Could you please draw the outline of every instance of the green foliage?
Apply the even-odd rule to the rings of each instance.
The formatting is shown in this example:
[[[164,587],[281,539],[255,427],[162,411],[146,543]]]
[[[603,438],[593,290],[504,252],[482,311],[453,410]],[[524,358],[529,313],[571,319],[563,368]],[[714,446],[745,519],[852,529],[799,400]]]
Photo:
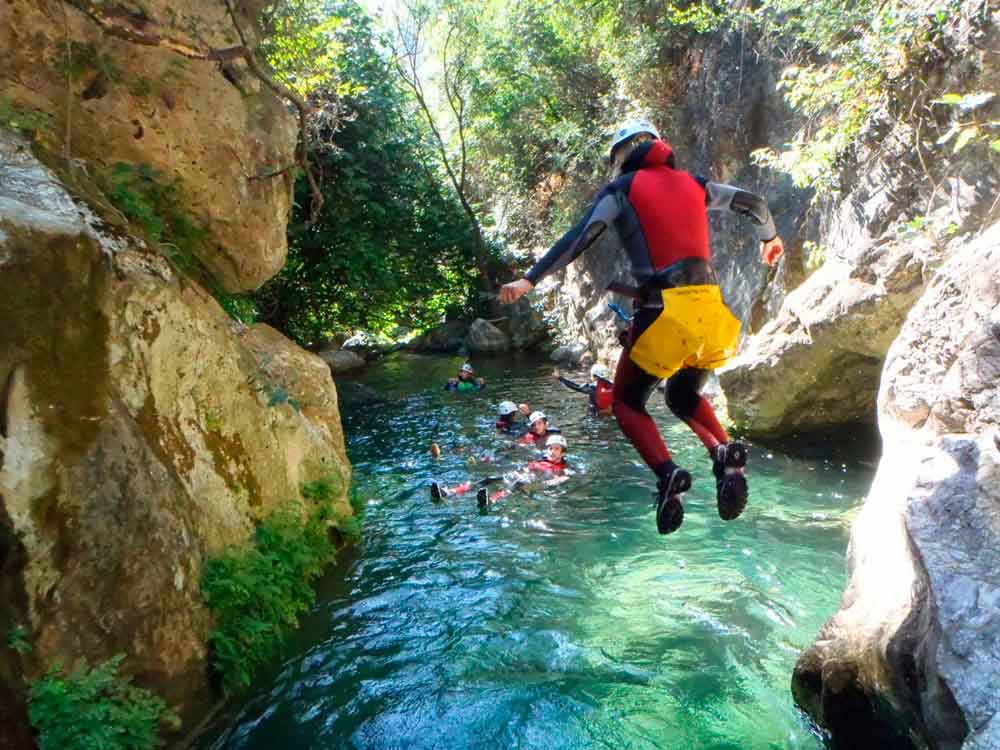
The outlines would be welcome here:
[[[1000,120],[984,120],[976,115],[976,111],[993,101],[996,95],[994,92],[977,92],[969,94],[945,93],[939,98],[932,100],[931,104],[945,105],[955,109],[963,119],[954,122],[946,133],[937,140],[937,145],[944,145],[953,140],[953,152],[957,153],[971,143],[978,141],[988,143],[992,150],[1000,152]]]
[[[91,669],[83,661],[67,675],[58,664],[49,669],[44,676],[31,686],[29,700],[29,717],[38,734],[40,750],[146,750],[160,746],[156,731],[161,720],[173,716],[167,711],[165,702],[148,691],[131,685],[130,680],[117,674],[125,655],[118,655]]]
[[[165,182],[161,174],[146,164],[136,165],[119,162],[99,174],[98,179],[109,202],[142,234],[152,247],[157,249],[183,273],[214,287],[212,280],[198,259],[198,249],[205,239],[205,232],[187,214],[182,204],[180,188],[176,182]]]
[[[769,148],[760,150],[753,155],[759,164],[790,173],[796,185],[815,188],[817,197],[839,189],[840,169],[874,114],[890,112],[901,90],[923,90],[928,86],[921,78],[923,60],[939,55],[938,45],[943,25],[959,11],[960,0],[944,0],[918,6],[901,2],[847,2],[843,0],[766,0],[751,16],[766,32],[772,29],[802,62],[787,69],[780,83],[790,105],[808,120],[805,128],[780,152]],[[956,152],[979,133],[978,123],[956,129]]]
[[[310,215],[308,186],[301,179],[296,187],[296,199],[287,262],[281,273],[255,294],[262,319],[307,347],[340,330],[362,328],[382,333],[402,323],[414,329],[439,323],[448,307],[463,307],[475,283],[474,250],[469,225],[461,207],[430,166],[435,160],[417,119],[410,116],[409,103],[368,19],[353,0],[330,3],[329,10],[345,21],[335,28],[340,51],[337,64],[343,80],[351,83],[342,103],[352,114],[337,130],[320,133],[320,140],[330,146],[316,156],[323,174],[324,208],[314,225],[304,226]]]
[[[208,431],[216,433],[221,433],[222,429],[222,424],[220,419],[214,412],[208,412],[205,416],[205,427]]]
[[[245,325],[252,325],[258,321],[260,317],[260,312],[256,302],[252,296],[242,295],[232,295],[220,293],[215,296],[225,311],[235,320],[241,322]]]
[[[202,593],[215,618],[215,626],[209,636],[212,668],[219,677],[224,690],[230,694],[248,687],[256,669],[276,655],[289,632],[297,626],[299,617],[313,605],[315,594],[310,584],[336,558],[327,528],[335,520],[332,505],[339,479],[331,478],[307,484],[302,489],[305,506],[295,504],[276,512],[260,523],[249,548],[230,551],[207,562],[202,576]],[[337,527],[351,525],[342,519],[336,522]]]
[[[34,138],[37,134],[51,132],[52,122],[52,117],[46,113],[35,110],[28,110],[17,107],[8,99],[0,97],[0,126],[8,128],[27,138]]]
[[[338,34],[347,20],[325,0],[281,0],[265,5],[261,13],[260,20],[264,35],[261,50],[278,78],[290,88],[304,97],[319,89],[335,90],[339,93],[346,93],[350,87],[339,80],[338,73],[343,44]]]
[[[28,633],[27,629],[22,625],[15,625],[7,634],[7,646],[22,656],[28,654],[32,651],[32,644],[27,640]]]
[[[96,74],[102,75],[112,82],[120,82],[122,78],[122,72],[113,58],[100,50],[93,42],[81,42],[73,40],[68,42],[62,40],[57,46],[57,54],[54,64],[55,69],[62,75],[73,81],[79,80],[86,76]]]
[[[809,273],[816,271],[826,261],[826,251],[824,247],[813,241],[804,241],[802,250],[805,256],[804,268]]]

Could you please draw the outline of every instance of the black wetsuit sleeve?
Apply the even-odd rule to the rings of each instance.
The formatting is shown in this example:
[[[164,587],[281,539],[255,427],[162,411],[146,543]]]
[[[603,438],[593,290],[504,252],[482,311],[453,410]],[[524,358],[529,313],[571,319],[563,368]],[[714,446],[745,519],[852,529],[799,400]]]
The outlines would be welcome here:
[[[595,200],[582,219],[558,241],[552,247],[524,276],[534,285],[544,277],[563,268],[596,242],[618,216],[620,207],[615,183],[609,183],[597,196]]]
[[[763,242],[768,242],[778,235],[766,201],[762,197],[734,186],[707,181],[702,178],[696,178],[706,191],[706,205],[710,211],[729,211],[749,218],[754,224],[758,239]]]
[[[559,375],[558,379],[560,383],[572,390],[583,393],[588,393],[589,391],[588,386],[579,384]]]

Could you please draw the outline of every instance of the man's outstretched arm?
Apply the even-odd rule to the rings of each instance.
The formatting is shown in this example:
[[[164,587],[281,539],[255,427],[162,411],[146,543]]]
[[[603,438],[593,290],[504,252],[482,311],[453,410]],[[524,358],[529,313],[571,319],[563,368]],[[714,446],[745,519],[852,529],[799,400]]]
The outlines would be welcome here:
[[[510,304],[532,289],[539,280],[565,267],[599,239],[618,215],[620,208],[615,183],[611,183],[601,191],[581,221],[555,243],[549,251],[535,263],[522,279],[506,284],[501,288],[499,298],[501,303]]]
[[[754,224],[757,235],[762,244],[761,251],[762,260],[769,265],[774,265],[784,252],[783,243],[778,235],[766,201],[758,195],[734,186],[712,182],[698,178],[706,192],[706,205],[710,211],[727,211],[747,217]]]

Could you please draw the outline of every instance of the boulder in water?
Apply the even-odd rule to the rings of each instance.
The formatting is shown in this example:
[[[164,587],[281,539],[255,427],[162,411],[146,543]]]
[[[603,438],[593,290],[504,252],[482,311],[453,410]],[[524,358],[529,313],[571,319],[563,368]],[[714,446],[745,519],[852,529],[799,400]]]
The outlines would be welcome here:
[[[996,442],[1000,421],[1000,223],[974,242],[956,249],[911,312],[887,355],[878,400],[878,417],[885,450],[868,498],[853,525],[848,557],[850,577],[839,611],[826,623],[814,644],[800,657],[792,680],[796,701],[844,747],[1000,748],[1000,607],[1000,445]]]
[[[511,351],[511,340],[508,335],[487,320],[479,318],[473,321],[466,336],[465,345],[471,353],[482,354],[497,354]]]
[[[508,330],[513,348],[521,350],[533,349],[541,345],[549,336],[549,324],[541,304],[533,304],[528,297],[522,297],[516,303],[505,308],[509,319]]]
[[[339,375],[363,369],[367,364],[366,358],[355,352],[347,350],[340,350],[329,352],[321,352],[319,356],[324,360],[329,367],[330,371],[333,375]]]
[[[465,321],[456,320],[447,322],[427,332],[413,340],[409,346],[412,350],[420,352],[445,353],[453,353],[462,348],[470,325]]]
[[[589,351],[587,342],[576,342],[572,344],[559,346],[551,353],[550,358],[553,361],[571,367],[575,367],[580,365],[585,355]]]
[[[366,332],[359,332],[347,339],[340,349],[356,353],[368,360],[375,359],[396,349],[397,343],[385,335]]]
[[[749,436],[775,439],[795,432],[805,432],[874,421],[876,395],[885,354],[902,325],[907,312],[923,290],[931,269],[943,251],[927,236],[884,241],[848,259],[828,262],[787,297],[777,316],[750,339],[741,355],[718,373],[727,398],[731,419]]]

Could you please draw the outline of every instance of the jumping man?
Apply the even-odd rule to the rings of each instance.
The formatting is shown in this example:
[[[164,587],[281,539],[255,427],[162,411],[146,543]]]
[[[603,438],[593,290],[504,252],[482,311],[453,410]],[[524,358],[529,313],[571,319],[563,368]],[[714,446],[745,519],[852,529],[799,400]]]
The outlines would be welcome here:
[[[610,229],[627,254],[635,280],[635,312],[615,374],[613,411],[622,430],[657,476],[657,528],[663,534],[674,532],[683,521],[682,495],[691,487],[691,474],[676,465],[645,405],[660,379],[667,378],[666,401],[671,411],[694,431],[710,454],[717,485],[718,512],[725,521],[738,517],[746,506],[747,486],[743,471],[748,456],[745,444],[730,441],[708,401],[700,395],[709,371],[718,368],[736,353],[740,324],[725,305],[711,261],[707,210],[725,210],[745,216],[754,223],[763,261],[772,266],[784,252],[765,200],[742,189],[697,178],[676,168],[673,151],[648,121],[633,121],[616,131],[611,144],[612,179],[599,193],[582,220],[565,235],[521,279],[505,285],[500,291],[500,302],[513,303],[543,278],[570,263]]]

